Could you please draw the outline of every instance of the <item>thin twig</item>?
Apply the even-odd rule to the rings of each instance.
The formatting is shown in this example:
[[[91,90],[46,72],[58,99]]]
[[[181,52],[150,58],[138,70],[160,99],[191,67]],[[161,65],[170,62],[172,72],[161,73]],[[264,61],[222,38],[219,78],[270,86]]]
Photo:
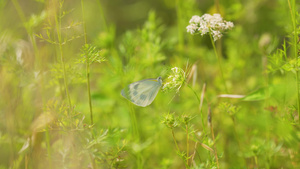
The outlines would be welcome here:
[[[205,127],[203,119],[202,107],[204,98],[204,96],[206,88],[206,83],[204,83],[202,89],[201,97],[200,100],[199,109],[201,116],[203,129],[205,132]],[[198,144],[198,140],[195,145],[194,151],[192,156],[191,159],[192,163],[194,163],[194,159],[196,152]]]
[[[296,81],[297,91],[297,95],[298,103],[297,101],[298,111],[298,121],[300,124],[300,101],[299,84],[298,85],[299,80],[298,60],[297,43],[297,37],[298,37],[296,21],[296,12],[295,8],[296,4],[295,5],[295,0],[291,2],[294,2],[291,4],[290,0],[288,0],[288,3],[290,11],[291,17],[293,28],[293,36],[294,50],[294,54],[296,58]]]
[[[225,89],[226,93],[228,93],[228,91],[225,79],[223,74],[223,70],[221,60],[222,59],[218,54],[214,41],[212,37],[211,33],[209,34],[212,45],[214,49],[215,54],[217,58],[219,66],[221,72],[221,76]]]
[[[218,169],[219,169],[219,163],[217,153],[216,144],[214,134],[212,123],[211,109],[209,106],[208,119],[208,123],[211,129],[212,138],[214,143],[214,153]]]

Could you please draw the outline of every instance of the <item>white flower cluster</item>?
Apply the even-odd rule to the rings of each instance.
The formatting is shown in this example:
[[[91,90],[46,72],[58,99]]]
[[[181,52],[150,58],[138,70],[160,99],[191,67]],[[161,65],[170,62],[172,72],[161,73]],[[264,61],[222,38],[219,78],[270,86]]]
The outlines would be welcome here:
[[[177,92],[178,92],[182,85],[185,81],[186,77],[186,74],[183,69],[176,67],[175,67],[170,70],[172,70],[172,74],[170,74],[168,78],[167,77],[168,81],[168,82],[164,84],[163,89],[164,92],[168,92],[173,90],[177,90]]]
[[[223,19],[220,14],[214,14],[212,15],[208,14],[204,14],[204,15],[200,17],[196,15],[191,18],[189,22],[191,24],[186,27],[188,33],[195,34],[200,33],[202,37],[204,34],[209,33],[213,36],[214,42],[222,37],[222,31],[224,31],[228,29],[232,29],[234,26],[234,24],[232,22],[223,20]]]

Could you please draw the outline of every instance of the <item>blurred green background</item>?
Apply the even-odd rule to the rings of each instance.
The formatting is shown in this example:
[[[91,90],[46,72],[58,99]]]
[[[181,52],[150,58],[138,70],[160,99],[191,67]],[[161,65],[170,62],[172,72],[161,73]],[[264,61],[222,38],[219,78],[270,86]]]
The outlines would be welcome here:
[[[300,168],[300,150],[298,83],[298,56],[299,44],[292,36],[299,34],[299,1],[269,0],[229,0],[225,1],[191,0],[74,0],[70,1],[48,0],[0,0],[0,168],[7,168]],[[123,88],[130,83],[144,79],[161,77],[166,83],[173,67],[179,67],[187,73],[186,81],[178,92],[159,92],[155,100],[150,106],[143,108],[134,105],[122,97],[120,93]],[[193,14],[201,16],[206,13],[220,13],[225,20],[234,22],[235,27],[225,33],[221,39],[215,42],[221,60],[225,82],[223,82],[217,59],[209,36],[191,35],[185,31]],[[221,94],[246,95],[244,99],[217,97]],[[92,103],[93,123],[91,119],[91,109],[89,105],[89,95]],[[91,64],[87,67],[85,56],[90,57]],[[290,15],[295,16],[294,26]],[[87,69],[89,73],[90,84],[87,80]],[[197,97],[201,98],[203,93],[201,105]],[[209,124],[208,115],[212,120]]]

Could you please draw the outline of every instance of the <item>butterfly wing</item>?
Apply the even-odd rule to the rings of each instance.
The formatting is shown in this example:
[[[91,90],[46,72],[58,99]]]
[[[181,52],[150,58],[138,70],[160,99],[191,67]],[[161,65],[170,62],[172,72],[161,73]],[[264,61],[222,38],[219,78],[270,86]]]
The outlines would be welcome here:
[[[134,96],[131,100],[133,103],[139,106],[145,107],[151,104],[155,98],[160,88],[160,86],[155,83],[156,84],[149,84],[151,85],[150,89],[147,85],[147,84],[145,85],[144,83],[149,83],[147,82],[143,82],[141,86],[140,85],[141,90],[138,89],[137,95]],[[143,87],[144,85],[146,86],[144,87]]]
[[[155,98],[162,84],[162,82],[157,79],[145,79],[147,80],[143,80],[129,84],[125,89],[123,89],[121,93],[123,97],[124,97],[129,100],[136,105],[139,106],[145,107],[151,104]]]

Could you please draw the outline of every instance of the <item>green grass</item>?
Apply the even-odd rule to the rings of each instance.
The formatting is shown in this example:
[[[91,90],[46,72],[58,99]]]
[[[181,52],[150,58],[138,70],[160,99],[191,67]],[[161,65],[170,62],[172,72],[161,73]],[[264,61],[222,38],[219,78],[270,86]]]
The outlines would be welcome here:
[[[97,169],[112,168],[188,168],[192,169],[209,168],[300,168],[299,152],[300,134],[299,60],[299,14],[300,4],[294,0],[236,1],[199,1],[191,0],[161,1],[157,0],[125,1],[110,1],[92,0],[88,1],[34,0],[1,0],[0,6],[0,169],[13,168],[33,169],[38,168],[93,168]],[[152,104],[144,108],[136,106],[121,96],[121,90],[132,82],[162,76],[163,86]],[[215,42],[212,35],[191,35],[186,29],[192,16],[196,15],[201,16],[206,13],[220,13],[224,20],[234,22],[234,28],[223,33],[223,37]],[[219,97],[227,93],[228,97]]]

